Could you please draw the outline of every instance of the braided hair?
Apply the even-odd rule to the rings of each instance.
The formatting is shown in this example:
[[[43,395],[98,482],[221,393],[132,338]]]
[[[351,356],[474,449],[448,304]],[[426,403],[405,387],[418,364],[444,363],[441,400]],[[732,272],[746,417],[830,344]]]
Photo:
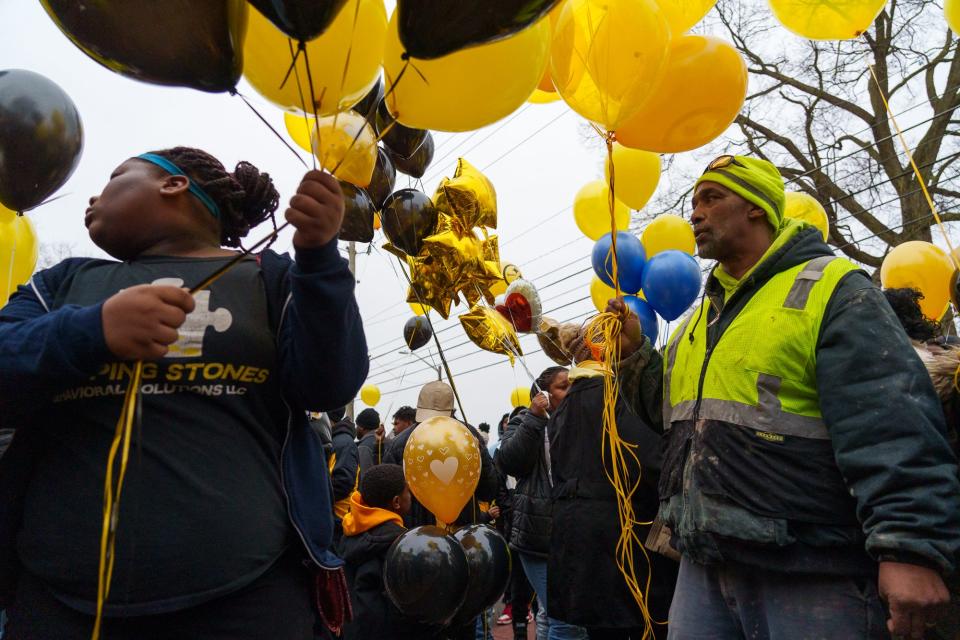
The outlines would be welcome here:
[[[255,166],[243,160],[237,164],[233,173],[229,173],[219,160],[202,150],[186,147],[177,147],[153,152],[172,162],[213,199],[220,211],[221,245],[235,248],[241,246],[241,240],[257,225],[269,218],[276,230],[275,212],[279,204],[279,194],[269,174],[260,172]]]
[[[892,288],[883,290],[884,295],[907,334],[911,339],[924,342],[932,340],[941,334],[939,324],[925,317],[918,302],[925,297],[920,291],[910,288]]]

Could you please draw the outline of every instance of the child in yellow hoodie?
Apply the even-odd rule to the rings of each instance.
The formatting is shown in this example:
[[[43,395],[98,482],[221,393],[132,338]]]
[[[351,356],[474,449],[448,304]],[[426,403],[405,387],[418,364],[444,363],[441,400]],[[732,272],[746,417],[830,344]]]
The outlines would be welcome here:
[[[362,475],[359,490],[350,497],[351,509],[343,518],[343,537],[337,550],[346,563],[346,573],[354,616],[353,621],[344,627],[344,640],[410,640],[430,637],[432,633],[426,628],[403,617],[386,595],[383,577],[383,567],[388,549],[396,539],[406,531],[402,517],[410,510],[411,496],[400,465],[382,464],[371,467]]]

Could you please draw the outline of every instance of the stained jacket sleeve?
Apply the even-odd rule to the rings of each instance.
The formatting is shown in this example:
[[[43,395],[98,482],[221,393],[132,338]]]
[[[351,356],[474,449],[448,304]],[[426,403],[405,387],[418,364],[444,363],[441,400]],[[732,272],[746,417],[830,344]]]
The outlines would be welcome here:
[[[101,316],[102,303],[87,307],[68,305],[49,312],[50,300],[41,300],[41,295],[48,292],[48,282],[58,282],[69,270],[73,261],[68,261],[34,275],[32,285],[20,286],[0,312],[0,409],[30,398],[47,397],[60,390],[82,381],[95,374],[103,363],[113,359],[104,339]]]
[[[286,396],[301,409],[323,411],[341,407],[351,402],[367,376],[369,365],[366,341],[358,307],[354,295],[354,278],[337,249],[337,241],[333,240],[323,247],[297,252],[295,263],[288,270],[289,294],[281,318],[279,345],[283,383]]]
[[[527,410],[523,410],[511,419],[504,430],[496,457],[496,463],[502,473],[519,478],[526,477],[534,471],[545,445],[544,438],[544,430],[547,420],[533,414]]]
[[[866,536],[866,549],[873,557],[929,566],[950,573],[960,547],[960,485],[957,474],[957,463],[947,441],[943,413],[928,374],[882,293],[859,271],[848,275],[839,285],[826,310],[817,348],[816,372],[821,411],[830,434],[838,466],[857,504],[857,514]]]
[[[662,433],[664,428],[662,411],[664,394],[663,361],[661,354],[656,350],[648,337],[644,336],[643,344],[636,352],[622,361],[618,370],[621,397],[627,405],[640,419],[657,433]]]
[[[332,486],[334,501],[338,502],[350,497],[356,486],[359,465],[358,448],[355,442],[348,435],[339,435],[334,437],[334,451],[336,459],[331,475]]]

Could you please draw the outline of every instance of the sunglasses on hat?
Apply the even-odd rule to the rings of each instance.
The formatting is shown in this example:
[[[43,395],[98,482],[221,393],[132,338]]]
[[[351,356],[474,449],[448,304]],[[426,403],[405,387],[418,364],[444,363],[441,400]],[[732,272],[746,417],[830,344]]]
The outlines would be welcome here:
[[[734,155],[725,154],[718,157],[709,163],[703,173],[705,174],[711,171],[722,169],[732,166],[736,166],[742,168],[746,168],[746,166],[739,162]]]

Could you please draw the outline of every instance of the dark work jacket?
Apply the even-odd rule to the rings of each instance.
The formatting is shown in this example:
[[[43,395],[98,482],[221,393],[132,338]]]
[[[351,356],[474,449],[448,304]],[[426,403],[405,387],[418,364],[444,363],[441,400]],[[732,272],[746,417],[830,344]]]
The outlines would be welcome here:
[[[537,416],[524,409],[511,419],[505,429],[497,452],[496,463],[502,474],[514,476],[518,481],[513,497],[511,527],[509,540],[511,548],[520,552],[546,558],[550,550],[552,509],[551,488],[546,452],[545,431],[548,420]]]
[[[477,502],[495,500],[498,492],[498,473],[478,431],[470,425],[465,425],[477,440],[481,458],[480,478],[473,496],[453,524],[460,525],[483,523],[484,519]],[[407,429],[394,438],[383,457],[383,464],[403,465],[403,451],[412,433],[420,425],[416,425]],[[403,519],[407,528],[437,524],[437,518],[413,496],[410,511]]]
[[[307,422],[306,410],[329,410],[349,403],[365,379],[369,365],[365,337],[353,293],[355,282],[334,241],[321,248],[297,252],[296,261],[268,250],[258,256],[265,285],[271,324],[275,329],[288,414],[286,436],[279,461],[291,524],[307,555],[316,566],[333,569],[343,564],[332,552],[332,497],[322,444]],[[0,460],[0,603],[13,592],[19,567],[15,552],[15,541],[20,525],[24,492],[43,443],[31,426],[44,420],[44,408],[52,395],[95,374],[104,362],[116,359],[107,348],[103,335],[100,304],[89,307],[67,306],[50,311],[61,282],[92,259],[72,258],[34,275],[28,285],[20,287],[0,313],[0,428],[17,430],[9,449]],[[351,366],[330,366],[348,362]]]
[[[677,421],[669,429],[660,486],[661,514],[673,530],[675,545],[687,556],[702,562],[736,561],[777,571],[875,576],[879,558],[919,564],[951,572],[960,546],[960,490],[956,462],[947,440],[942,409],[926,371],[885,298],[864,273],[855,270],[841,279],[826,307],[816,348],[816,383],[821,413],[831,439],[812,443],[787,436],[783,442],[767,442],[745,427],[718,421]],[[700,321],[708,322],[707,345],[715,344],[748,300],[775,274],[832,252],[815,229],[803,229],[762,262],[725,302],[723,288],[711,273],[706,288],[712,307]],[[620,369],[621,395],[654,425],[662,423],[663,360],[646,339],[639,351],[623,361]],[[676,522],[700,522],[689,530]]]
[[[365,434],[357,443],[361,478],[369,468],[380,464],[386,445],[378,442],[375,431],[370,431]]]
[[[386,594],[383,575],[385,558],[392,543],[405,532],[405,528],[393,522],[386,522],[355,536],[343,536],[339,544],[338,551],[346,564],[346,573],[354,619],[344,627],[343,636],[345,640],[418,640],[434,637],[436,631],[405,618]]]
[[[343,419],[332,427],[332,435],[333,453],[335,457],[335,461],[331,476],[333,495],[335,503],[348,500],[356,488],[357,484],[359,465],[357,446],[355,439],[355,427],[349,419]]]
[[[603,377],[575,379],[567,395],[550,420],[550,451],[554,483],[551,545],[548,562],[548,609],[550,617],[584,627],[626,628],[643,626],[643,616],[617,565],[616,550],[621,531],[616,495],[606,473],[611,468],[608,443],[603,431]],[[618,401],[616,415],[618,431],[622,442],[634,444],[640,467],[627,455],[630,485],[641,479],[632,499],[634,516],[638,522],[651,522],[656,515],[658,504],[656,487],[661,461],[661,438],[622,403]],[[666,620],[676,581],[678,566],[674,561],[649,550],[650,566],[641,549],[636,549],[633,558],[637,577],[643,583],[651,566],[652,579],[648,603],[653,620]],[[635,530],[638,540],[645,542],[650,525],[640,525]]]

